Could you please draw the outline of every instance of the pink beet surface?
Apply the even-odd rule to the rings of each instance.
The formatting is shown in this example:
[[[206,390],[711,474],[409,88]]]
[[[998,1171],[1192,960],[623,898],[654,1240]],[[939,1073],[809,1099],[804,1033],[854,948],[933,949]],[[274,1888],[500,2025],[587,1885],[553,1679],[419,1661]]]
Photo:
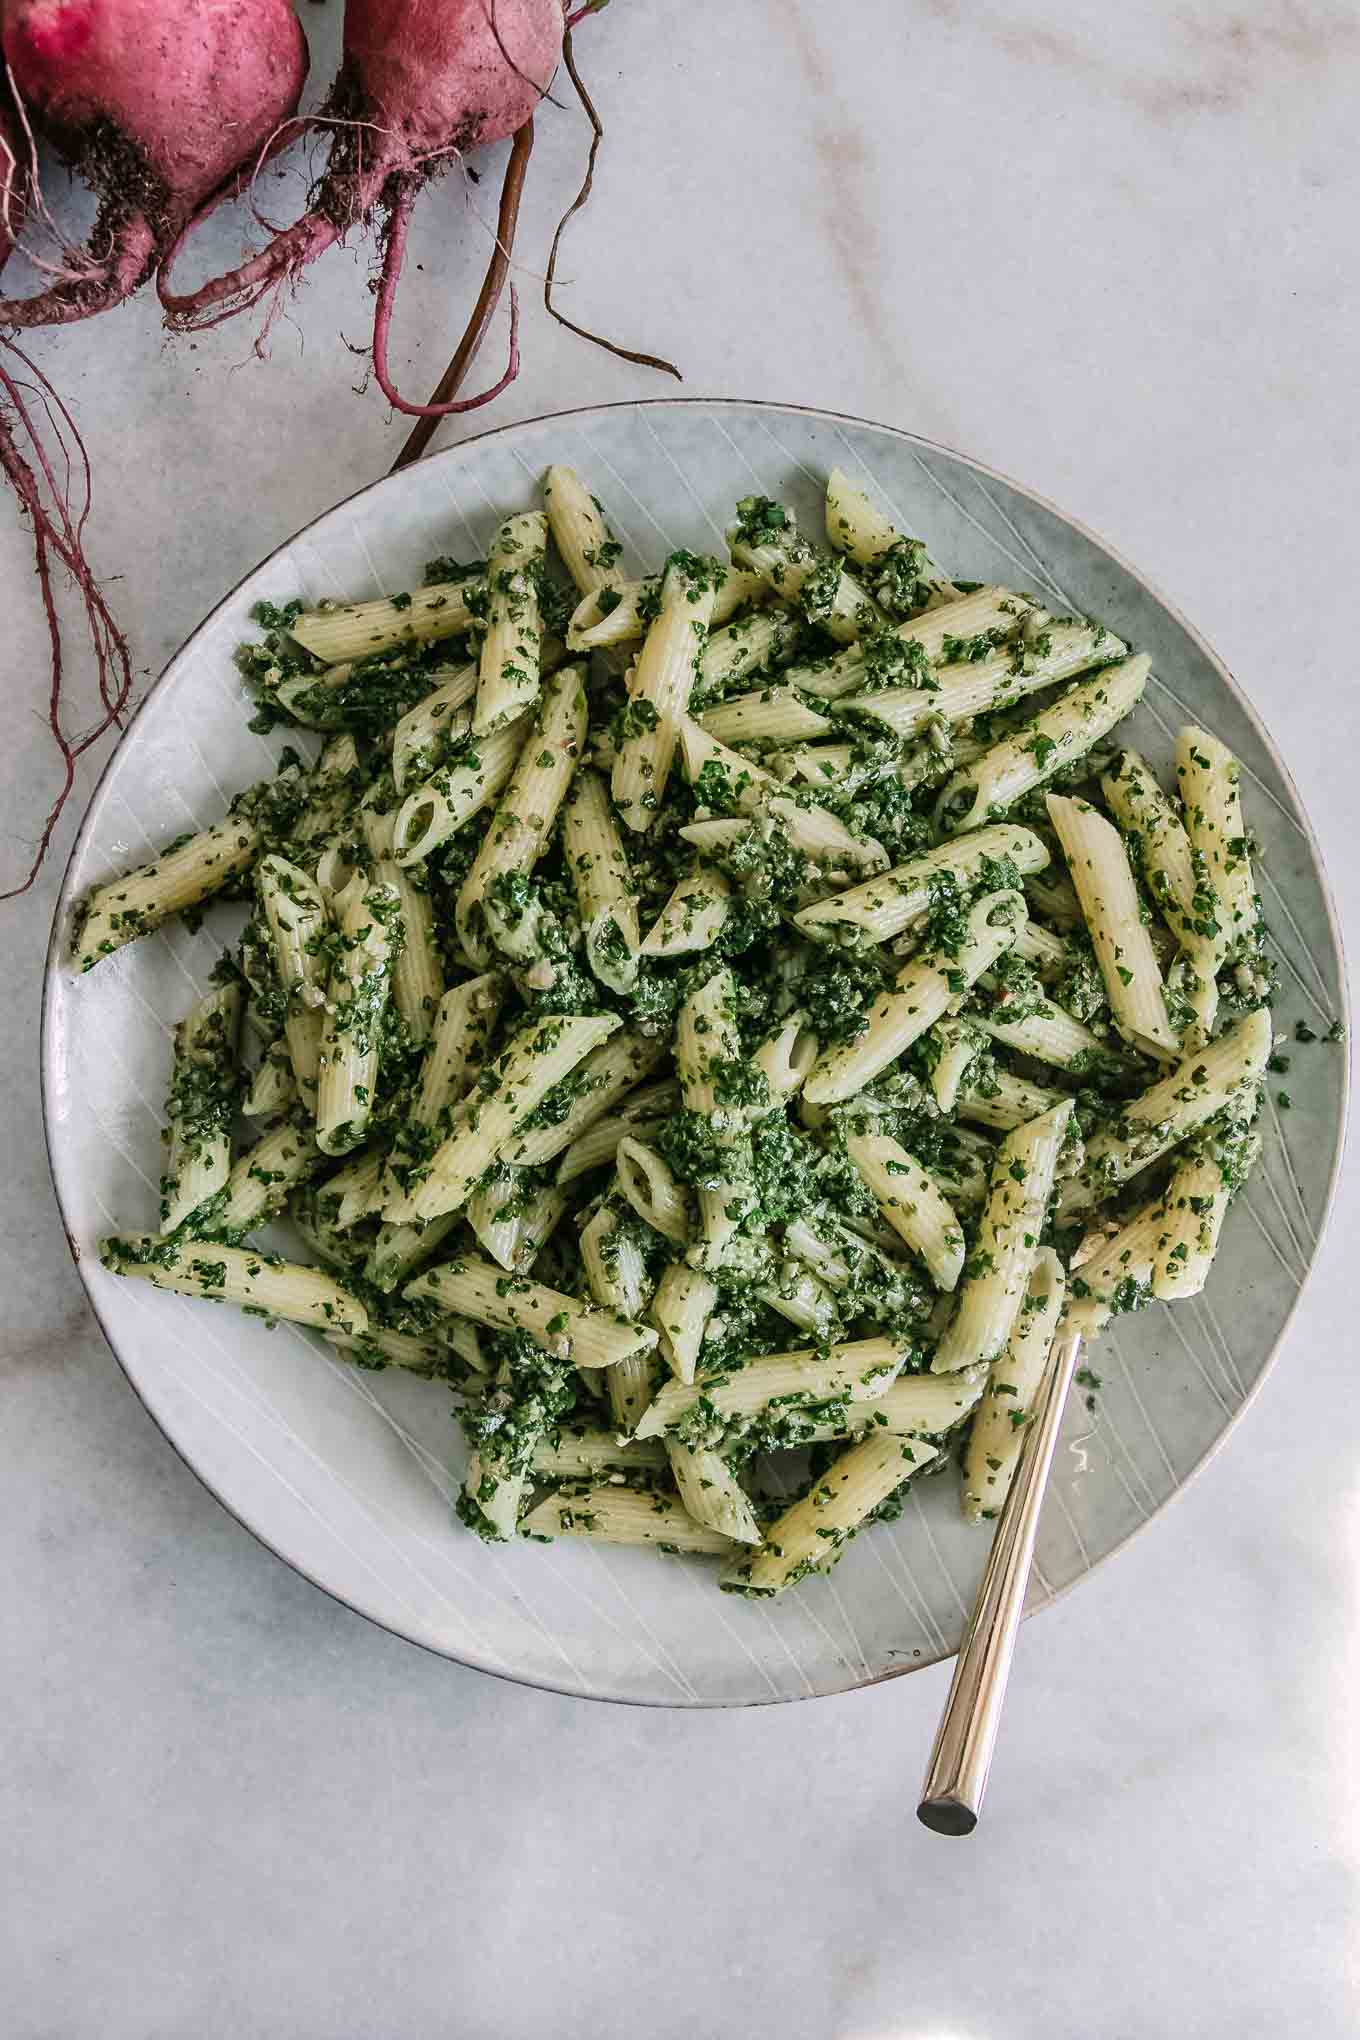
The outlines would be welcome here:
[[[189,220],[244,171],[247,175],[296,110],[308,65],[305,40],[289,0],[4,0],[2,48],[30,124],[62,153],[99,198],[100,210],[88,249],[49,264],[50,287],[27,299],[0,299],[0,325],[27,327],[74,321],[117,305],[143,282]]]
[[[410,404],[394,388],[388,367],[388,336],[413,205],[425,183],[472,147],[505,138],[530,121],[560,56],[564,21],[561,0],[346,0],[343,64],[318,124],[334,129],[329,160],[308,212],[240,266],[184,295],[171,292],[165,264],[158,282],[169,325],[183,330],[214,324],[260,302],[381,208],[383,264],[376,299],[373,348],[375,377],[390,403],[410,416],[436,416],[471,408],[497,395],[517,370],[513,289],[510,366],[497,384],[477,397],[435,405]]]

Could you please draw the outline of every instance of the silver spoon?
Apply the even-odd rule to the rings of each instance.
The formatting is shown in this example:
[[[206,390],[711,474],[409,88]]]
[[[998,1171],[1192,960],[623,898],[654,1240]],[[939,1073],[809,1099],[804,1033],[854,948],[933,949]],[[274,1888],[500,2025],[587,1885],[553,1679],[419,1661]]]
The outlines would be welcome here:
[[[1040,1513],[1064,1406],[1082,1349],[1081,1331],[1066,1325],[1058,1333],[1008,1497],[1001,1514],[933,1746],[917,1810],[919,1819],[935,1832],[951,1835],[971,1834],[981,1810],[1028,1582]]]

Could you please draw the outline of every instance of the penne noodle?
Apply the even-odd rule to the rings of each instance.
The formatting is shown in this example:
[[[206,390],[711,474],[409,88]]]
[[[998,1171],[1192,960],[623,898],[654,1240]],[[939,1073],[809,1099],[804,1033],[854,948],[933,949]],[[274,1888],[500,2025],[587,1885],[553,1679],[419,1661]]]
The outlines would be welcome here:
[[[676,1379],[662,1388],[638,1427],[638,1437],[659,1436],[678,1427],[697,1408],[718,1435],[735,1421],[754,1417],[775,1404],[783,1411],[841,1402],[847,1406],[875,1402],[901,1371],[905,1353],[890,1338],[878,1336],[858,1341],[754,1357],[729,1372],[688,1383]]]
[[[659,1335],[649,1326],[621,1321],[613,1315],[553,1289],[506,1273],[491,1263],[465,1255],[417,1275],[404,1293],[408,1299],[428,1301],[463,1318],[504,1330],[523,1330],[548,1352],[579,1367],[612,1367],[625,1359],[654,1350]]]
[[[288,627],[289,636],[326,666],[357,660],[404,645],[420,645],[466,634],[475,619],[470,602],[479,600],[484,588],[474,577],[463,580],[439,583],[396,596],[345,605],[330,603],[299,615]]]
[[[717,867],[700,862],[679,883],[641,944],[639,954],[658,959],[703,952],[715,943],[731,913],[731,885]]]
[[[217,985],[199,1000],[175,1030],[173,1067],[163,1139],[167,1150],[160,1182],[160,1221],[164,1233],[206,1218],[204,1207],[217,1197],[229,1180],[232,1120],[238,1092],[237,1048],[242,1000],[239,982]]]
[[[552,1493],[526,1515],[520,1525],[520,1535],[546,1541],[562,1535],[582,1536],[606,1544],[650,1545],[675,1554],[727,1555],[740,1548],[720,1532],[694,1521],[676,1498],[610,1484]]]
[[[1258,1010],[1238,1021],[1203,1049],[1191,1051],[1149,1089],[1122,1106],[1114,1126],[1087,1138],[1085,1163],[1080,1173],[1065,1183],[1059,1203],[1060,1217],[1089,1209],[1226,1108],[1250,1104],[1263,1077],[1273,1043],[1269,1013]]]
[[[615,1159],[619,1191],[634,1212],[655,1231],[681,1247],[687,1246],[691,1236],[691,1226],[687,1200],[682,1188],[660,1154],[637,1139],[627,1137],[620,1142]]]
[[[462,1208],[490,1163],[502,1159],[511,1140],[546,1094],[620,1025],[616,1015],[557,1017],[527,1023],[483,1073],[482,1086],[455,1111],[449,1133],[428,1162],[413,1169],[401,1202],[387,1205],[388,1218],[426,1222]]]
[[[898,975],[893,986],[870,1005],[860,1034],[829,1049],[817,1063],[804,1087],[804,1095],[812,1105],[838,1104],[854,1095],[900,1057],[909,1046],[966,997],[969,987],[1009,946],[1027,914],[1022,893],[1012,890],[984,894],[969,910],[958,950],[911,960]]]
[[[1218,965],[1256,952],[1260,911],[1251,867],[1249,843],[1240,803],[1240,764],[1224,744],[1200,727],[1189,724],[1180,730],[1177,743],[1177,780],[1191,846],[1215,898],[1213,952]]]
[[[459,747],[448,763],[408,794],[395,818],[392,852],[403,867],[417,864],[495,801],[509,783],[530,732],[532,719],[526,715],[483,738],[471,739]]]
[[[549,466],[543,481],[543,498],[549,531],[576,588],[584,597],[617,585],[622,578],[617,569],[622,549],[608,527],[601,507],[572,468],[556,464]]]
[[[939,879],[948,876],[963,888],[983,882],[991,866],[1013,865],[1022,878],[1045,868],[1050,860],[1048,850],[1033,830],[1017,825],[1001,823],[940,845],[912,860],[837,896],[798,912],[794,925],[815,939],[860,940],[884,943],[927,915]]]
[[[471,704],[476,691],[478,668],[473,663],[457,667],[433,669],[430,676],[436,683],[428,694],[397,721],[393,734],[391,768],[397,793],[403,795],[429,778],[471,731]]]
[[[155,928],[172,915],[201,904],[250,867],[259,852],[260,838],[256,825],[243,814],[179,839],[162,851],[156,859],[98,887],[77,910],[72,946],[73,960],[81,971],[89,971],[103,958]]]
[[[624,995],[636,984],[639,941],[637,901],[626,852],[604,780],[594,769],[582,768],[573,779],[563,810],[563,850],[575,890],[585,941],[585,954],[593,975],[609,988]]]
[[[964,1235],[955,1212],[923,1167],[896,1141],[884,1135],[862,1134],[849,1137],[846,1151],[878,1203],[883,1218],[912,1251],[920,1255],[939,1290],[954,1291],[964,1267]]]
[[[933,1372],[945,1373],[976,1364],[991,1365],[1007,1344],[1032,1273],[1054,1185],[1059,1152],[1067,1133],[1073,1107],[1067,1099],[1050,1111],[1012,1131],[997,1150],[976,1243],[966,1263],[955,1311],[931,1361]]]
[[[533,511],[509,517],[498,530],[487,565],[487,621],[480,656],[472,723],[473,737],[484,736],[520,718],[538,699],[542,682],[543,625],[537,584],[546,546],[547,518]]]
[[[401,942],[400,908],[394,889],[379,882],[369,885],[357,872],[334,901],[337,947],[331,971],[319,1052],[316,1094],[316,1140],[325,1154],[343,1154],[363,1143],[371,1119],[377,1083],[383,1018],[390,994],[393,963]]]
[[[1043,1382],[1066,1295],[1066,1276],[1055,1253],[1046,1247],[1037,1254],[1024,1297],[1005,1348],[993,1364],[986,1391],[974,1413],[965,1459],[962,1501],[963,1513],[969,1521],[991,1520],[998,1515],[1013,1482],[1033,1404]]]
[[[261,1316],[357,1335],[367,1331],[368,1319],[363,1303],[324,1272],[249,1249],[229,1246],[214,1240],[176,1242],[149,1234],[107,1238],[100,1246],[100,1261],[113,1273],[142,1280],[183,1295],[239,1304]]]
[[[551,677],[508,784],[456,900],[455,921],[465,951],[477,967],[484,970],[492,961],[493,951],[486,906],[499,884],[529,874],[542,854],[572,780],[586,735],[587,713],[581,668],[569,665]]]
[[[716,566],[693,555],[676,552],[668,561],[661,585],[658,614],[650,625],[633,675],[623,721],[623,731],[612,773],[611,796],[622,820],[635,833],[649,829],[664,798],[679,735],[697,675],[697,665],[714,609]]]
[[[905,1482],[938,1457],[940,1447],[921,1439],[879,1430],[847,1448],[813,1484],[807,1495],[787,1509],[767,1530],[764,1544],[750,1558],[734,1559],[722,1577],[725,1588],[756,1596],[777,1594],[812,1573],[830,1571],[863,1522]]]
[[[1050,794],[1045,805],[1063,850],[1102,975],[1117,1029],[1130,1046],[1163,1061],[1175,1058],[1181,1044],[1167,1014],[1161,974],[1147,927],[1143,923],[1136,884],[1119,832],[1087,802]]]
[[[1074,685],[1051,706],[1041,711],[1012,736],[990,750],[946,785],[937,804],[937,818],[948,833],[957,834],[999,817],[1025,795],[1047,782],[1054,774],[1090,751],[1136,704],[1146,684],[1151,662],[1140,654]]]

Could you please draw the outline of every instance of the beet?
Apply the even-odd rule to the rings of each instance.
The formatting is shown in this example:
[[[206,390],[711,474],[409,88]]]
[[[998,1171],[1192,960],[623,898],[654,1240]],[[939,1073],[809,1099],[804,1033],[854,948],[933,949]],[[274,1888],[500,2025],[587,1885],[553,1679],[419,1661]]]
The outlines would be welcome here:
[[[495,388],[477,397],[427,406],[408,403],[392,385],[387,359],[388,332],[412,208],[424,184],[470,149],[522,130],[532,118],[561,52],[564,13],[557,0],[347,0],[341,70],[318,123],[334,129],[327,166],[307,213],[239,267],[182,296],[172,293],[164,268],[158,284],[170,326],[183,330],[217,322],[242,311],[297,276],[305,266],[381,209],[383,261],[374,315],[375,377],[392,406],[413,416],[443,415],[487,401],[510,381],[517,368],[513,290],[510,368]]]
[[[67,254],[48,288],[26,300],[0,300],[0,323],[22,328],[82,319],[119,303],[145,280],[188,221],[257,159],[296,110],[308,64],[305,40],[289,0],[4,0],[3,53],[30,121],[60,151],[101,202],[88,249]]]

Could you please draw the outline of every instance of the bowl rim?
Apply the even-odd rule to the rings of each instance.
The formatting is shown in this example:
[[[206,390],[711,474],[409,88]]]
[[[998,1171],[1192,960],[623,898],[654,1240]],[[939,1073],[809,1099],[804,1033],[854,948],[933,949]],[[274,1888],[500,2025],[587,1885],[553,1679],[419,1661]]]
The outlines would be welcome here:
[[[630,399],[571,406],[492,426],[424,456],[418,466],[457,461],[473,447],[545,424],[648,409],[753,410],[796,415],[880,432],[945,457],[1023,496],[1084,538],[1137,582],[1189,638],[1235,697],[1289,793],[1310,854],[1338,964],[1339,1014],[1347,1036],[1335,1143],[1313,1252],[1266,1361],[1238,1408],[1165,1500],[1082,1572],[1025,1613],[1034,1615],[1054,1606],[1147,1531],[1205,1470],[1240,1424],[1275,1367],[1326,1244],[1349,1133],[1351,1075],[1349,983],[1342,929],[1322,850],[1292,773],[1250,698],[1218,653],[1161,589],[1094,530],[1037,491],[973,456],[904,428],[827,407],[763,398],[688,395]],[[68,854],[52,917],[44,962],[39,1026],[41,1115],[49,1175],[69,1250],[100,1332],[131,1390],[162,1437],[215,1502],[273,1556],[339,1605],[410,1646],[510,1684],[601,1704],[687,1711],[783,1706],[870,1690],[945,1660],[950,1653],[922,1656],[873,1674],[805,1693],[742,1699],[703,1696],[690,1700],[582,1690],[549,1679],[533,1677],[414,1636],[308,1570],[242,1514],[201,1470],[150,1406],[96,1302],[69,1219],[54,1143],[50,1094],[55,1062],[53,987],[64,964],[62,939],[75,889],[72,875],[99,810],[110,773],[129,736],[192,646],[250,580],[332,514],[399,479],[406,469],[394,468],[317,512],[242,574],[179,643],[141,699],[98,775]]]

